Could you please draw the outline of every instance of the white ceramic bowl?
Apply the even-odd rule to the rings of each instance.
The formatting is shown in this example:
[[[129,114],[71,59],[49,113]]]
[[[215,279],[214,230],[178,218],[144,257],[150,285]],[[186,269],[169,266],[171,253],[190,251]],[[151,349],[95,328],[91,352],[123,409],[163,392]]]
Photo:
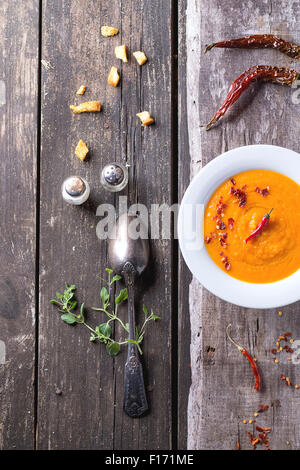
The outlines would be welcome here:
[[[204,209],[213,192],[228,178],[241,172],[253,169],[264,169],[276,171],[284,174],[300,184],[300,154],[287,149],[269,145],[254,145],[237,148],[221,155],[210,162],[197,174],[188,187],[181,203],[178,220],[178,234],[180,247],[187,266],[204,287],[217,296],[227,301],[240,306],[252,308],[274,308],[289,304],[300,299],[300,269],[289,277],[276,282],[264,284],[256,284],[244,282],[233,278],[219,268],[211,259],[203,243],[203,219]]]

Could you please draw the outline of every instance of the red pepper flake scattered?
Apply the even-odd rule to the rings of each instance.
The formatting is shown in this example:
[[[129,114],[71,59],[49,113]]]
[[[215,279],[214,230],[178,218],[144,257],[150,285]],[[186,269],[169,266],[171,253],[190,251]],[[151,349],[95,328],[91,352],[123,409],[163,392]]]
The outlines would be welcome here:
[[[220,230],[224,230],[226,228],[226,224],[222,221],[219,226]]]
[[[240,444],[239,440],[237,440],[236,445],[236,449],[239,450],[240,450]]]
[[[233,230],[234,226],[234,220],[233,218],[229,218],[228,221],[228,226],[230,230]]]
[[[236,343],[230,336],[228,331],[231,326],[231,324],[229,324],[226,328],[226,334],[228,338],[232,343],[246,358],[249,362],[251,366],[256,380],[254,388],[256,390],[260,390],[261,388],[261,378],[259,369],[257,364],[256,363],[247,351],[247,350]],[[268,404],[266,406],[267,408],[264,409],[268,409]],[[225,267],[226,269],[226,264]]]
[[[262,189],[261,193],[263,197],[267,197],[265,196],[269,195],[269,187]]]
[[[243,207],[246,205],[247,199],[247,195],[245,192],[238,188],[234,188],[233,185],[230,190],[230,193],[236,197],[237,197],[239,203],[239,207]]]
[[[292,336],[292,333],[290,332],[286,332],[282,334],[284,335],[282,336],[287,337]]]
[[[234,178],[231,178],[230,180],[233,185],[236,185],[236,182]]]
[[[270,354],[275,354],[279,351],[275,348],[271,348],[270,352],[272,353]]]
[[[269,186],[261,190],[259,187],[256,187],[255,192],[258,192],[256,193],[260,194],[265,197],[269,194],[270,189]]]
[[[207,244],[211,242],[210,241],[213,239],[211,237],[207,236],[206,238],[205,236],[205,241]]]
[[[268,405],[259,404],[258,407],[259,407],[258,412],[261,413],[267,410],[269,407]]]
[[[227,204],[223,203],[223,197],[221,196],[217,205],[217,209],[216,211],[218,215],[221,215],[224,211],[225,207],[226,209],[226,205]]]
[[[285,380],[287,378],[283,375],[281,375],[280,378],[281,380]]]

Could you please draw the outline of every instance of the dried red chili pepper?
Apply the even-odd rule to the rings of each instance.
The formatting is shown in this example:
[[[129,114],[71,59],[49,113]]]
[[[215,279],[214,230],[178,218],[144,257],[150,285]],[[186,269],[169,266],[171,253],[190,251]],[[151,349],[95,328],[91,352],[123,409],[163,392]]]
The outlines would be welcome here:
[[[263,81],[273,82],[273,83],[290,85],[298,79],[300,74],[295,70],[288,68],[281,68],[273,66],[263,65],[257,65],[251,67],[242,73],[232,84],[225,100],[210,122],[206,125],[206,130],[209,130],[227,111],[246,89],[250,86],[252,82],[260,80]]]
[[[245,37],[218,42],[208,45],[205,49],[205,53],[215,47],[220,48],[231,48],[254,49],[258,49],[269,48],[276,49],[281,52],[294,59],[300,59],[300,46],[287,41],[275,35],[271,34],[259,34],[257,35],[250,35]]]
[[[232,343],[246,358],[249,362],[251,366],[256,380],[255,384],[254,389],[259,391],[261,388],[261,378],[259,369],[256,363],[246,349],[237,344],[230,336],[228,331],[231,326],[231,324],[229,324],[226,328],[226,334],[228,338]]]
[[[262,232],[268,224],[269,223],[270,215],[273,210],[273,207],[268,213],[264,215],[261,221],[253,232],[245,239],[245,243],[252,239]]]

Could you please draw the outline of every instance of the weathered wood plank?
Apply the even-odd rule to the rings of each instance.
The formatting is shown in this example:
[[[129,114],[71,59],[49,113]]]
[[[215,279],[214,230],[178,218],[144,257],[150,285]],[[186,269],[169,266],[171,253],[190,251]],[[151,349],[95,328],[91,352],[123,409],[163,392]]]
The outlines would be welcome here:
[[[187,267],[180,253],[179,256],[178,276],[179,280],[178,287],[178,388],[178,449],[186,449],[187,445],[187,416],[188,398],[191,379],[190,356],[190,338],[191,332],[190,328],[189,305],[189,286],[192,276]],[[187,73],[187,65],[186,61],[187,55],[186,26],[186,0],[179,2],[178,9],[178,193],[180,201],[190,181],[189,144],[189,138],[187,122],[188,118],[187,111],[188,99],[194,98],[188,93],[186,71]],[[195,34],[193,29],[190,34]]]
[[[58,6],[54,0],[44,0],[43,5],[43,41],[42,58],[49,63],[42,76],[41,230],[39,386],[38,423],[38,447],[52,449],[108,449],[169,448],[171,437],[171,403],[170,370],[171,274],[170,241],[154,241],[151,246],[153,262],[151,268],[139,286],[137,303],[140,309],[143,301],[163,318],[150,328],[146,336],[143,355],[151,412],[140,420],[132,420],[123,413],[123,372],[126,350],[114,360],[108,357],[102,345],[89,343],[87,332],[77,327],[73,329],[63,324],[48,302],[55,292],[62,288],[64,281],[75,283],[78,288],[78,298],[86,300],[89,307],[99,304],[100,282],[97,277],[107,265],[106,242],[97,239],[95,229],[98,220],[95,216],[97,206],[104,202],[118,205],[118,198],[100,188],[99,177],[103,165],[112,159],[131,164],[128,195],[130,203],[139,202],[149,207],[152,203],[170,202],[171,192],[170,91],[171,81],[170,32],[170,3],[153,0],[149,2],[119,1],[101,2],[84,0],[76,1],[65,0]],[[75,173],[85,176],[92,186],[91,200],[85,207],[69,207],[60,198],[60,186],[64,177]],[[70,103],[84,101],[97,98],[104,103],[101,114],[73,116],[68,108]],[[90,160],[83,164],[72,154],[79,138],[85,140],[91,150]],[[156,119],[155,127],[142,129],[135,115],[144,108],[150,110]],[[107,85],[107,75],[111,65],[117,65],[121,73],[121,82],[117,90]],[[125,42],[129,48],[129,64],[123,64],[114,57],[114,47]],[[102,24],[110,24],[119,28],[120,32],[117,37],[105,39],[99,33]],[[150,61],[140,69],[130,53],[139,49],[144,50]],[[80,99],[74,94],[81,83],[87,84],[86,94]],[[90,323],[101,323],[100,314],[89,312]],[[56,385],[63,389],[63,395],[55,395]]]
[[[279,377],[282,372],[289,375],[294,382],[300,379],[297,366],[282,364],[278,367],[272,361],[269,350],[278,334],[287,330],[292,331],[296,340],[300,337],[299,303],[283,308],[283,316],[279,317],[276,310],[266,311],[242,309],[219,300],[203,289],[194,278],[190,287],[191,345],[192,383],[189,396],[188,419],[188,449],[234,449],[238,437],[242,448],[249,448],[247,430],[252,431],[252,426],[241,424],[243,418],[251,418],[259,403],[274,404],[257,422],[272,426],[273,431],[270,437],[271,449],[286,449],[288,440],[292,449],[300,449],[299,411],[299,394],[282,384]],[[292,61],[275,51],[237,51],[216,50],[204,56],[202,52],[206,44],[224,38],[237,37],[252,33],[274,33],[299,43],[300,35],[299,25],[295,19],[295,9],[299,9],[299,2],[280,1],[246,2],[229,2],[198,0],[188,0],[186,24],[187,58],[187,111],[191,176],[198,171],[199,167],[226,150],[242,145],[262,143],[280,145],[299,151],[299,132],[300,128],[299,105],[292,102],[292,89],[268,84],[252,88],[219,125],[208,133],[204,127],[220,104],[234,78],[251,65],[268,64],[297,67]],[[236,326],[236,337],[257,357],[263,373],[264,388],[260,394],[252,390],[252,373],[248,363],[225,340],[225,327],[230,321]],[[279,408],[277,400],[282,404]]]
[[[38,71],[38,34],[39,2],[35,0],[20,2],[13,0],[3,0],[0,7],[0,126],[2,157],[1,162],[1,199],[2,207],[0,253],[1,264],[0,289],[0,449],[32,449],[34,445],[34,370],[35,348],[35,197],[36,175]]]

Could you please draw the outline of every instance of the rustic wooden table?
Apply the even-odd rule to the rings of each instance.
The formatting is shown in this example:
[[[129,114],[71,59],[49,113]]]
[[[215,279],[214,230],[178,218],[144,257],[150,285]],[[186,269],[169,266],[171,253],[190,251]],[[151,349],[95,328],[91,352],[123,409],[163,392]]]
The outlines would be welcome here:
[[[118,197],[104,191],[99,184],[99,174],[105,163],[112,160],[130,163],[130,180],[126,192],[130,203],[140,202],[146,205],[179,202],[193,175],[206,163],[224,151],[243,145],[262,143],[275,144],[299,151],[300,113],[291,89],[268,84],[252,87],[219,126],[207,133],[205,126],[235,77],[251,65],[266,64],[300,67],[275,50],[237,51],[214,50],[204,57],[204,45],[223,38],[270,31],[300,44],[299,1],[283,0],[239,1],[173,0],[61,0],[2,0],[0,8],[0,103],[2,216],[1,220],[0,329],[1,351],[0,378],[0,449],[234,449],[239,438],[242,449],[250,448],[247,433],[252,427],[241,422],[251,416],[260,402],[271,406],[260,422],[273,428],[269,443],[273,449],[300,449],[300,393],[281,385],[279,368],[272,363],[269,350],[275,336],[288,329],[300,340],[299,303],[282,309],[282,317],[275,311],[247,310],[225,303],[204,290],[188,271],[179,253],[176,240],[151,240],[152,264],[139,286],[138,305],[145,303],[161,316],[161,320],[149,329],[145,339],[143,356],[150,407],[149,414],[134,421],[122,412],[124,352],[110,359],[102,345],[89,343],[87,331],[63,324],[49,301],[65,281],[76,284],[79,296],[90,307],[99,303],[100,275],[107,265],[107,244],[96,237],[96,207],[103,202],[118,205]],[[249,366],[225,340],[225,325],[234,322],[239,339],[258,359],[262,369],[264,386],[260,395],[251,389],[253,378]],[[59,187],[66,176],[77,173],[86,177],[92,187],[91,199],[84,207],[69,206],[62,201]],[[149,58],[147,65],[139,68],[130,54],[129,64],[117,64],[121,72],[121,84],[116,90],[106,83],[107,72],[115,62],[113,47],[125,42],[130,52],[143,49]],[[100,114],[73,116],[68,105],[79,100],[74,93],[83,82],[88,87],[84,98],[103,101],[103,110]],[[79,138],[85,140],[91,150],[90,159],[84,164],[74,157],[74,148]],[[156,120],[155,126],[142,129],[135,114],[143,109],[150,109]],[[112,24],[121,30],[117,37],[106,39],[99,34],[102,24]],[[300,379],[299,367],[284,364],[284,371],[294,382]],[[89,318],[94,324],[101,321],[101,314],[88,308]],[[62,388],[62,395],[56,395],[56,387]]]

